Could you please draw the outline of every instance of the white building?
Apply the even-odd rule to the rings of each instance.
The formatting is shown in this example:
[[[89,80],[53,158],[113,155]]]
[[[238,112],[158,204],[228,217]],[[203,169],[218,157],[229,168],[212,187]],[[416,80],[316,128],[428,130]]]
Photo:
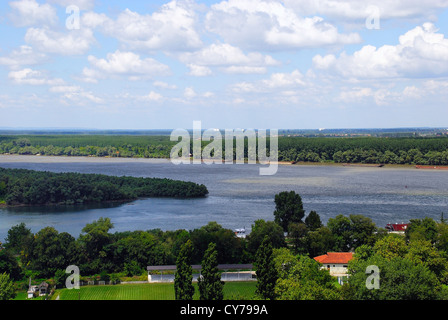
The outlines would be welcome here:
[[[348,275],[348,263],[353,257],[353,253],[349,252],[328,252],[327,254],[316,257],[314,259],[322,264],[322,268],[326,268],[330,272],[330,276],[331,275],[338,278],[338,282],[341,284],[343,283],[344,279],[346,279]]]

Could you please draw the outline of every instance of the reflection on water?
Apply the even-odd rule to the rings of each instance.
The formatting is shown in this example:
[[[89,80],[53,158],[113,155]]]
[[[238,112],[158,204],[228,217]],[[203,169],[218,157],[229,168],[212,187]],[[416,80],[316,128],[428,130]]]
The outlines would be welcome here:
[[[29,162],[8,162],[0,163],[1,168],[21,168],[59,172],[101,173],[110,175],[167,178],[197,182],[206,185],[210,193],[207,198],[186,200],[174,199],[142,199],[129,203],[109,203],[102,205],[85,205],[79,206],[16,208],[0,209],[0,242],[5,237],[10,227],[24,221],[34,233],[46,226],[52,226],[61,232],[68,232],[77,237],[85,225],[101,217],[110,217],[115,227],[112,231],[143,230],[159,228],[163,230],[192,229],[200,227],[211,221],[216,221],[225,227],[233,229],[246,227],[248,232],[256,219],[272,220],[275,207],[274,198],[278,192],[293,190],[301,195],[306,212],[313,210],[318,212],[324,223],[336,215],[362,214],[372,219],[378,226],[428,216],[438,220],[442,212],[448,212],[448,171],[439,171],[392,168],[368,168],[333,166],[280,166],[276,176],[259,176],[258,165],[174,165],[165,160],[158,161],[141,159],[136,161],[118,161],[103,159],[69,162],[66,157],[62,160]]]

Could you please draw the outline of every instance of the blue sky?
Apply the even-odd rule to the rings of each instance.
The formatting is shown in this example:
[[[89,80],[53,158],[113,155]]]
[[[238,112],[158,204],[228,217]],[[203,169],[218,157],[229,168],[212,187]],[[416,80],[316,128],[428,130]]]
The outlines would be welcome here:
[[[203,1],[197,0],[165,1],[43,0],[0,1],[0,127],[41,127],[119,129],[158,129],[191,128],[195,120],[202,121],[203,128],[273,128],[382,128],[415,126],[448,127],[448,0],[410,1],[393,1],[379,0],[372,4],[351,0],[286,0],[282,1],[254,0]]]

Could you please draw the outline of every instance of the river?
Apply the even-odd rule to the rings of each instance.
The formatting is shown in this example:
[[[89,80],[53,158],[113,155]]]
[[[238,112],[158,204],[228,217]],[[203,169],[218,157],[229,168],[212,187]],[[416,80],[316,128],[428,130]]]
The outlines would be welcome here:
[[[332,165],[280,165],[276,176],[259,176],[259,165],[243,164],[226,164],[174,165],[169,160],[157,159],[126,159],[12,156],[0,156],[0,168],[20,168],[45,171],[64,172],[96,173],[121,176],[156,177],[190,181],[206,185],[210,193],[206,198],[185,200],[152,198],[138,200],[130,203],[83,206],[0,208],[0,243],[7,235],[7,231],[13,226],[23,222],[35,233],[47,226],[52,226],[60,232],[68,232],[77,238],[85,225],[101,217],[109,217],[114,225],[112,232],[155,229],[170,230],[184,229],[189,230],[201,227],[211,221],[216,221],[224,227],[232,229],[245,228],[249,232],[256,219],[272,220],[275,207],[274,198],[279,192],[293,190],[300,194],[307,214],[312,210],[317,211],[324,223],[337,215],[361,214],[372,219],[381,228],[388,223],[407,222],[411,219],[429,217],[439,221],[442,212],[448,213],[448,171],[390,167],[377,168],[371,167],[348,167]]]

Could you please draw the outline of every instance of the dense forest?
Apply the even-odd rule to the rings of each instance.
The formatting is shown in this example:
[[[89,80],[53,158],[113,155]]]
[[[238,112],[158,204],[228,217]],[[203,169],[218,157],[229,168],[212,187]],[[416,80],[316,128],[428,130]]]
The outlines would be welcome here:
[[[8,169],[0,168],[0,203],[8,205],[34,205],[95,203],[109,201],[128,201],[146,197],[172,197],[185,198],[202,197],[209,193],[205,185],[199,185],[194,183],[167,179],[153,178],[121,177],[92,174],[68,173],[56,173],[36,171],[21,169]]]
[[[389,164],[444,165],[448,165],[448,137],[404,137],[400,138],[384,137],[358,137],[354,138],[334,137],[294,137],[280,136],[278,140],[278,161],[293,162],[303,162]],[[178,143],[170,140],[169,136],[94,135],[47,135],[13,136],[0,136],[0,154],[40,155],[57,156],[85,156],[110,157],[170,158],[171,149]],[[226,150],[223,142],[223,157],[224,159]],[[202,141],[202,147],[206,146],[208,142]],[[235,158],[235,143],[233,153]],[[247,156],[248,147],[245,151]]]

